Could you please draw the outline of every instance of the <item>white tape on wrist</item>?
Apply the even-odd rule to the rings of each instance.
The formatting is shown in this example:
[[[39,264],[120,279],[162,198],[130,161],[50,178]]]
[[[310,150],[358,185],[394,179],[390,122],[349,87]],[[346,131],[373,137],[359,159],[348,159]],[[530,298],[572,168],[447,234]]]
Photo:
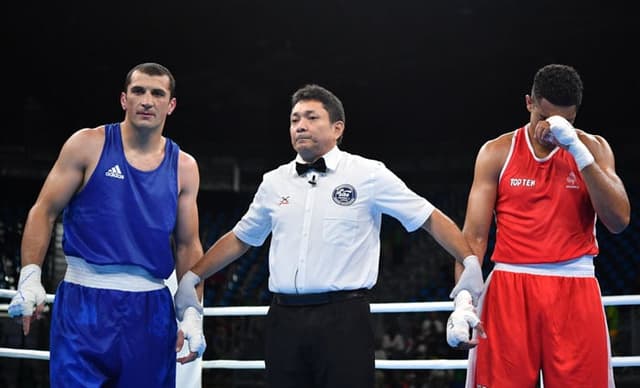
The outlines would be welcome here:
[[[582,171],[586,167],[591,164],[595,161],[593,156],[584,143],[582,143],[579,139],[569,146],[568,150],[573,156],[580,171]]]
[[[461,290],[456,296],[454,302],[454,310],[448,318],[446,331],[447,343],[452,347],[456,347],[462,342],[468,342],[470,338],[470,328],[475,328],[480,322],[473,307],[471,294],[465,290]]]
[[[550,133],[559,145],[565,147],[573,156],[580,171],[581,170],[595,161],[593,156],[584,143],[580,140],[576,131],[572,124],[562,116],[554,115],[546,119],[550,126]]]
[[[41,283],[41,268],[35,264],[30,264],[21,268],[17,293],[12,299],[8,309],[9,316],[13,317],[26,316],[32,316],[36,306],[44,303],[46,298],[46,293]]]
[[[189,350],[198,354],[200,358],[206,349],[206,341],[203,332],[203,317],[194,307],[188,307],[184,313],[184,318],[180,325],[180,327],[184,334],[185,338],[188,342]]]

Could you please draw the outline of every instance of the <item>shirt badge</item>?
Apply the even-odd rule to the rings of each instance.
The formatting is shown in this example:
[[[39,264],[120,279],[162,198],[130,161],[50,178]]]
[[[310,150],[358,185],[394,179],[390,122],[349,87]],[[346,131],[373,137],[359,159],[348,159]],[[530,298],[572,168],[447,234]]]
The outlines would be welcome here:
[[[342,184],[337,187],[333,190],[332,197],[333,201],[337,204],[343,206],[347,206],[352,205],[355,201],[357,197],[357,193],[355,189],[352,185],[346,184]]]

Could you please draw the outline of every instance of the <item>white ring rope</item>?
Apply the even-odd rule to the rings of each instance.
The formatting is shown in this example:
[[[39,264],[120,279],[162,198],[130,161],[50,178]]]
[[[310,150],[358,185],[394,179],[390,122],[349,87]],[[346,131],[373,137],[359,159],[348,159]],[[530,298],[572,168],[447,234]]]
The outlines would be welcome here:
[[[15,290],[0,289],[0,298],[4,298],[11,299],[18,292]],[[54,299],[55,295],[53,294],[47,294],[45,300],[46,303],[52,303]]]
[[[447,301],[439,302],[421,302],[399,303],[370,303],[372,313],[391,313],[414,312],[449,311],[453,311],[453,302]],[[266,315],[269,306],[235,306],[233,307],[210,307],[204,308],[204,316],[247,316]],[[603,306],[619,305],[636,305],[640,304],[640,295],[619,295],[615,296],[602,296]],[[15,290],[0,289],[0,298],[5,298],[10,299],[16,294]],[[52,303],[54,299],[55,295],[51,294],[46,294],[46,303]]]
[[[467,365],[467,359],[441,359],[439,360],[376,360],[375,365],[376,369],[400,369],[405,370],[409,369],[434,370],[466,369]],[[210,360],[202,362],[202,369],[264,369],[265,365],[264,361],[258,360],[221,360]],[[44,360],[49,360],[49,351],[6,348],[0,347],[0,357],[33,359]],[[640,356],[631,356],[619,357],[612,357],[612,367],[627,367],[640,366]]]
[[[441,369],[447,370],[454,369],[467,369],[467,359],[442,359],[438,360],[375,360],[375,369],[398,369],[407,370],[426,369],[430,370]],[[416,312],[447,311],[453,311],[453,302],[435,302],[389,303],[370,303],[371,313],[393,313]],[[234,307],[204,307],[204,316],[253,316],[266,315],[269,306],[236,306]],[[203,360],[202,369],[265,369],[265,363],[261,360],[224,360]],[[0,357],[49,360],[49,351],[6,348],[0,347]],[[640,295],[619,295],[617,296],[602,296],[603,306],[640,305]],[[640,356],[618,356],[612,358],[612,367],[629,367],[640,366]],[[16,291],[0,289],[0,298],[11,298],[15,295]],[[46,302],[51,303],[55,296],[47,293]]]
[[[406,370],[442,370],[463,369],[467,368],[467,359],[441,359],[437,360],[375,360],[375,369]],[[203,369],[215,368],[218,369],[264,369],[265,365],[264,361],[254,360],[221,360],[202,361],[202,365]],[[640,366],[640,356],[632,356],[628,357],[612,357],[612,367],[619,367]],[[0,348],[0,356],[2,349]]]

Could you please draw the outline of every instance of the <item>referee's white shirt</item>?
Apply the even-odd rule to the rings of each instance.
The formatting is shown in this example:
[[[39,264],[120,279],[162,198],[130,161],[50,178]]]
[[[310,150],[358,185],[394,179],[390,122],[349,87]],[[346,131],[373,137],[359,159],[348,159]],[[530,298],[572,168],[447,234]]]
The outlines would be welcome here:
[[[232,230],[241,241],[253,246],[261,246],[272,232],[269,255],[269,288],[271,292],[300,294],[374,287],[377,280],[380,254],[380,244],[381,214],[387,214],[395,218],[410,232],[415,231],[428,219],[434,209],[432,204],[408,188],[406,184],[380,162],[347,153],[335,147],[324,156],[327,167],[327,173],[308,172],[305,176],[298,176],[294,162],[303,162],[299,155],[296,159],[265,174],[261,183],[247,212]]]

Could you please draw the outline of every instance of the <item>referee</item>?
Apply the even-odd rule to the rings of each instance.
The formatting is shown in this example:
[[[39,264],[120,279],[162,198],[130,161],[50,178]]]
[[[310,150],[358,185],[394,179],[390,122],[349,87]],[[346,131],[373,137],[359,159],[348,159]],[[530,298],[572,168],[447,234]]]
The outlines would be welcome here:
[[[324,387],[339,388],[373,387],[375,369],[373,332],[367,291],[375,285],[378,275],[382,213],[398,219],[408,232],[424,228],[459,262],[467,266],[453,293],[465,288],[476,298],[483,288],[479,264],[456,224],[425,199],[412,191],[381,162],[348,153],[339,148],[345,128],[345,115],[341,101],[331,92],[319,85],[307,85],[293,93],[290,120],[291,143],[297,154],[296,159],[266,173],[248,210],[234,228],[219,239],[181,280],[176,297],[176,307],[179,318],[188,306],[200,308],[194,286],[245,253],[252,246],[260,246],[272,232],[269,256],[269,289],[274,295],[266,320],[266,375],[268,386],[276,388]]]

